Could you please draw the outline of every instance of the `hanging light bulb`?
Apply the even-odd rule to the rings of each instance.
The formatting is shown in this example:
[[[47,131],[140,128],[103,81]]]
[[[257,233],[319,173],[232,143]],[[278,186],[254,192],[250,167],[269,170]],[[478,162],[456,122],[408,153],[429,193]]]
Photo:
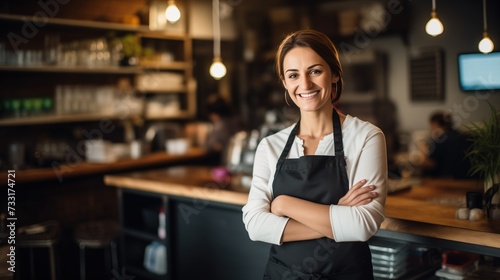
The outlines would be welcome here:
[[[436,9],[435,4],[435,0],[432,0],[432,5],[431,18],[427,23],[425,29],[428,34],[435,37],[436,36],[442,34],[444,30],[443,24],[441,22],[437,17]]]
[[[442,24],[439,19],[435,16],[435,12],[434,14],[434,17],[430,19],[426,25],[426,31],[429,35],[434,36],[434,37],[443,33],[444,28]]]
[[[479,42],[478,47],[479,51],[486,54],[492,52],[494,48],[494,45],[492,41],[488,36],[486,32],[485,32],[483,36],[483,39]]]
[[[213,62],[210,68],[210,74],[214,79],[218,80],[225,76],[227,72],[225,65],[222,62],[221,58],[219,57],[214,57]]]
[[[175,23],[176,22],[180,19],[181,15],[180,11],[176,5],[174,0],[169,0],[168,3],[168,5],[165,11],[165,15],[167,20],[171,23]]]
[[[483,39],[479,42],[478,47],[479,51],[486,54],[492,52],[494,48],[494,45],[491,39],[489,38],[487,30],[487,26],[486,9],[486,0],[483,0],[483,24],[484,28],[483,35]]]
[[[221,46],[220,24],[219,9],[219,0],[213,0],[213,11],[212,16],[213,22],[214,44],[214,55],[213,62],[209,70],[210,74],[214,79],[218,80],[225,76],[227,72],[225,65],[223,64],[220,52]]]

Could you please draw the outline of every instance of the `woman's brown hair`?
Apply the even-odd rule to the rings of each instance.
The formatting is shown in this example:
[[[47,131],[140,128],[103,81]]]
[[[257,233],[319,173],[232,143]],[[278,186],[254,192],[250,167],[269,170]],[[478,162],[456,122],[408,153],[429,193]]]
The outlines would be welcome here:
[[[318,31],[312,30],[299,30],[287,36],[280,45],[276,54],[276,73],[281,81],[284,77],[284,71],[282,67],[285,55],[292,49],[295,47],[309,47],[327,62],[333,74],[338,75],[339,79],[337,83],[335,96],[332,100],[332,103],[338,101],[341,95],[343,87],[343,82],[342,75],[343,73],[337,49],[331,40],[324,34]]]

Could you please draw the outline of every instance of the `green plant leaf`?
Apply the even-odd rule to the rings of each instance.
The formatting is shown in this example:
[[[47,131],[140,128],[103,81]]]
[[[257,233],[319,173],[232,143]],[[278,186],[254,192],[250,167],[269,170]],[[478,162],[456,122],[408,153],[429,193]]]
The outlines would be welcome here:
[[[126,57],[129,57],[138,56],[141,54],[142,48],[139,40],[137,36],[132,34],[129,34],[124,36],[120,38],[123,48],[123,52]]]
[[[498,192],[500,188],[500,184],[494,184],[493,186],[486,190],[486,191],[484,194],[484,199],[483,197],[484,202],[484,206],[487,212],[490,208],[492,203],[492,199],[494,195]]]
[[[500,176],[500,113],[490,102],[486,101],[489,106],[491,111],[490,116],[479,124],[473,123],[467,127],[472,143],[468,150],[466,152],[466,157],[470,159],[472,167],[470,171],[470,175],[478,175],[487,182],[491,182],[492,185],[497,184],[498,176]],[[498,188],[497,186],[494,193],[498,192]]]

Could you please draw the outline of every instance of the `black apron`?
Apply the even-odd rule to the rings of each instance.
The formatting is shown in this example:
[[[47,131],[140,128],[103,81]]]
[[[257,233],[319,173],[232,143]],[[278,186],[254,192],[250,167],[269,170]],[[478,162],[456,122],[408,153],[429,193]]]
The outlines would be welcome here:
[[[337,242],[326,237],[318,239],[283,243],[281,246],[273,245],[270,250],[270,255],[266,269],[264,279],[280,280],[289,279],[312,280],[327,279],[364,280],[373,278],[371,255],[367,242]],[[299,128],[300,120],[291,132],[285,147],[277,163],[273,186],[273,196],[288,195],[317,203],[330,205],[338,203],[339,199],[347,193],[349,186],[344,155],[340,119],[337,112],[333,109],[333,118],[335,156],[305,156],[295,159],[286,159]]]

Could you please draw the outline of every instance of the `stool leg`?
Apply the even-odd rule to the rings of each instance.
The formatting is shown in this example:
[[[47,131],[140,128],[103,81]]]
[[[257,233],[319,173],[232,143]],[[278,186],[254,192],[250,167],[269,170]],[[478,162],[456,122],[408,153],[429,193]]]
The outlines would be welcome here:
[[[56,267],[55,260],[55,256],[54,249],[51,245],[49,248],[50,259],[51,275],[53,280],[56,280],[56,270],[55,265]]]
[[[35,279],[35,268],[34,263],[33,248],[30,247],[29,250],[30,261],[31,271],[30,273],[31,279]]]
[[[112,263],[113,269],[115,269],[118,273],[119,271],[118,261],[117,246],[116,244],[113,240],[111,243],[112,259]]]
[[[81,280],[85,280],[85,254],[84,249],[85,251],[85,246],[81,244],[80,245],[80,278]]]
[[[110,266],[112,266],[111,261],[110,250],[106,250],[106,248],[103,248],[104,253],[105,265],[106,273],[108,273],[114,269]]]

